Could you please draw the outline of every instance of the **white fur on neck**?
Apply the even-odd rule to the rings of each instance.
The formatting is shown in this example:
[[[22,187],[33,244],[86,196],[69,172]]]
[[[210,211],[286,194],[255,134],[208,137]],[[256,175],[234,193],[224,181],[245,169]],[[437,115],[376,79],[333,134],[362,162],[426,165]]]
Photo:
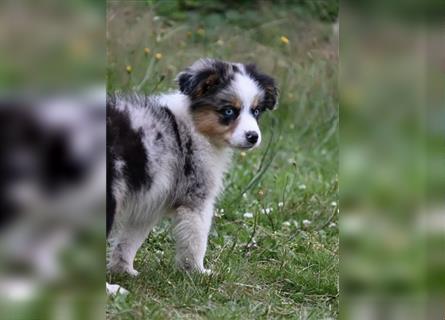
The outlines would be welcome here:
[[[190,114],[190,110],[189,110],[191,102],[189,96],[185,95],[178,91],[173,91],[159,96],[159,100],[160,104],[170,109],[175,116],[182,119],[186,120],[191,119]]]
[[[212,172],[214,176],[214,180],[216,183],[213,190],[208,190],[214,193],[213,196],[218,197],[223,189],[223,185],[224,175],[229,169],[233,153],[232,149],[227,147],[221,148],[214,148],[213,146],[210,156],[209,166],[212,168]]]

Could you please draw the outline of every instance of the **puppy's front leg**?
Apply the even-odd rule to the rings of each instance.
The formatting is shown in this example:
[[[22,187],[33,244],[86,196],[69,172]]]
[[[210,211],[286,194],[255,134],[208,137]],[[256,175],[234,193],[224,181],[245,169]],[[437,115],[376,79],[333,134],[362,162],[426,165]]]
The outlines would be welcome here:
[[[182,206],[177,209],[174,221],[174,235],[176,242],[176,263],[179,268],[186,271],[209,272],[204,267],[204,258],[207,246],[207,242],[213,214],[213,204],[200,209],[192,209]]]

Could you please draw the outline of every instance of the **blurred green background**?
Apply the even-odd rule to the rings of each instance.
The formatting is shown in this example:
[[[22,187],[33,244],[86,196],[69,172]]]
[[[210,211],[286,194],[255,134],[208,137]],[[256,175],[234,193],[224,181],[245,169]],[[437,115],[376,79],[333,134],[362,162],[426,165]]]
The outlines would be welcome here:
[[[108,280],[121,284],[132,293],[126,298],[108,299],[107,312],[109,319],[219,318],[242,319],[273,318],[336,318],[338,311],[338,101],[337,86],[338,64],[338,1],[109,1],[107,12],[107,87],[109,91],[137,91],[152,94],[177,88],[174,79],[176,74],[199,58],[210,57],[246,63],[255,62],[259,68],[276,79],[280,90],[279,107],[272,113],[265,114],[260,123],[264,140],[261,148],[252,152],[236,152],[232,169],[227,177],[224,193],[218,203],[205,264],[215,273],[212,277],[184,276],[173,267],[174,249],[167,222],[154,230],[136,257],[136,267],[141,273],[137,279],[108,275]]]
[[[382,1],[349,4],[342,7],[341,59],[340,84],[341,136],[340,178],[341,182],[341,251],[342,315],[348,319],[362,318],[377,319],[440,319],[444,317],[445,269],[445,130],[444,95],[445,91],[443,25],[436,18],[444,13],[435,1],[421,3],[410,0],[397,8]],[[434,6],[438,11],[428,14]]]
[[[14,93],[32,92],[37,94],[66,91],[70,92],[93,85],[103,85],[106,62],[105,57],[105,14],[106,2],[101,0],[69,0],[60,2],[55,0],[35,1],[18,0],[20,1],[5,1],[0,4],[0,93],[4,97]]]

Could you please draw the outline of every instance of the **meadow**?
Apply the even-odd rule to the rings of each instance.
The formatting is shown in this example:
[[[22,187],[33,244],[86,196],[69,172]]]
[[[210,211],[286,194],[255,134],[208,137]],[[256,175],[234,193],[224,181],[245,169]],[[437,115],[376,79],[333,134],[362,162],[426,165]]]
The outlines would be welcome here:
[[[106,310],[108,319],[269,319],[285,318],[304,319],[330,319],[338,317],[339,268],[338,191],[338,101],[337,86],[338,64],[338,37],[331,15],[313,15],[313,8],[284,0],[273,6],[267,2],[224,2],[210,1],[204,6],[196,5],[197,1],[109,1],[107,12],[107,90],[140,91],[148,94],[175,89],[175,75],[198,58],[211,57],[240,62],[255,62],[261,69],[275,77],[280,89],[279,107],[276,111],[264,115],[259,123],[263,134],[262,147],[250,152],[236,152],[231,170],[225,180],[225,190],[217,205],[205,263],[214,272],[209,276],[183,274],[174,268],[174,247],[169,221],[165,221],[151,233],[136,257],[135,268],[141,272],[137,278],[107,274],[107,280],[121,285],[130,291],[129,295],[108,298]]]

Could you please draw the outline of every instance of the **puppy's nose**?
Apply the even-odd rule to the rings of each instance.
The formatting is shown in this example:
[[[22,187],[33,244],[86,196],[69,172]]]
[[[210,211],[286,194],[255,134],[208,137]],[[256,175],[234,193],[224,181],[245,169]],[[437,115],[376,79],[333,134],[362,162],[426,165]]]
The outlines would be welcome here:
[[[254,144],[258,141],[258,133],[257,133],[254,131],[249,131],[247,132],[246,133],[246,139],[249,143]]]

